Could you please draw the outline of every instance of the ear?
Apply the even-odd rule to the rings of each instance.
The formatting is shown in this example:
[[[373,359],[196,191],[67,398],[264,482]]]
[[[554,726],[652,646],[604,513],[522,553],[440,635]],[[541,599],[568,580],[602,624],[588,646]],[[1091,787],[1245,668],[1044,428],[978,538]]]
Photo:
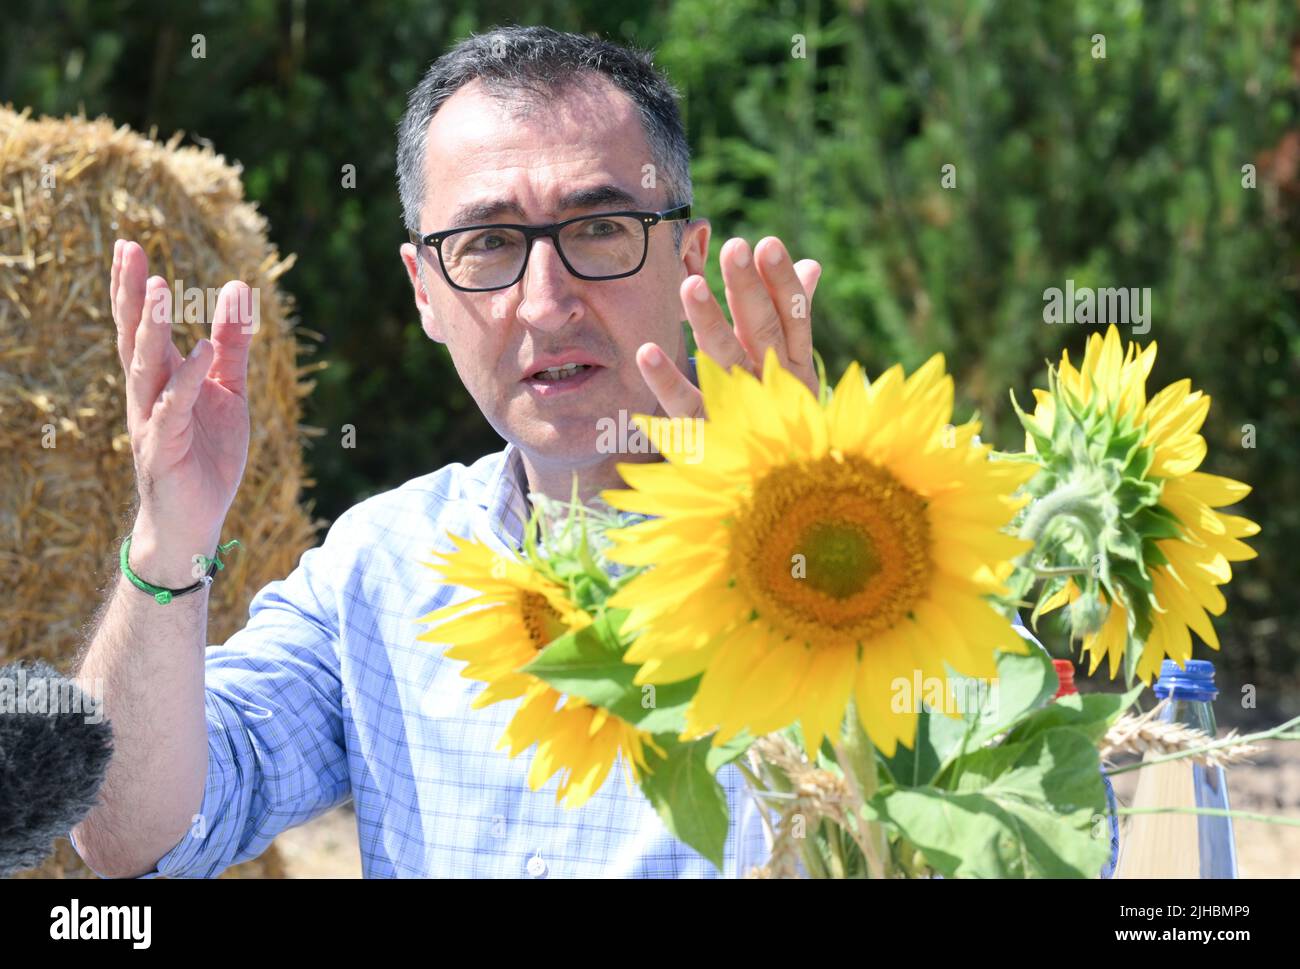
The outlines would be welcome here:
[[[430,339],[443,344],[446,341],[424,282],[424,278],[432,271],[427,265],[421,273],[421,260],[416,246],[410,243],[405,243],[400,246],[400,256],[408,274],[423,330]]]
[[[691,221],[685,229],[682,242],[683,280],[692,275],[704,275],[708,253],[708,249],[711,232],[711,224],[707,218],[698,218]]]

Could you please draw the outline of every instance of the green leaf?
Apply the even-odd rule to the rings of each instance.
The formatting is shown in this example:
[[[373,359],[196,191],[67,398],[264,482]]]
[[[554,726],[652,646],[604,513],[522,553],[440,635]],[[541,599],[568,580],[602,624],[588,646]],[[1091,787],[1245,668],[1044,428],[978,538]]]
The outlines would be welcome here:
[[[716,774],[718,769],[742,756],[756,739],[746,731],[742,731],[724,744],[715,746],[711,744],[706,757],[706,767],[711,774]]]
[[[1125,476],[1134,479],[1144,479],[1154,460],[1154,447],[1144,447],[1139,444],[1135,446],[1125,466]]]
[[[522,670],[544,680],[559,692],[579,697],[650,733],[679,732],[685,727],[685,711],[698,686],[699,678],[663,685],[638,685],[633,682],[639,666],[623,661],[627,646],[618,632],[627,614],[627,610],[611,609],[602,613],[586,628],[559,638],[548,645]]]
[[[661,758],[652,748],[646,747],[648,771],[643,773],[641,780],[642,791],[653,806],[672,835],[695,850],[721,870],[729,819],[725,792],[710,769],[711,741],[707,738],[684,744],[679,742],[672,733],[655,736],[655,741],[667,754]]]
[[[1151,576],[1139,570],[1136,564],[1118,559],[1114,564],[1115,587],[1108,591],[1118,594],[1118,599],[1129,614],[1130,637],[1145,641],[1150,634],[1154,612],[1159,609],[1154,594]]]
[[[894,757],[888,758],[881,757],[895,783],[901,786],[916,787],[930,784],[947,761],[956,754],[969,727],[964,720],[951,717],[924,706],[918,716],[917,731],[913,749],[898,744]]]
[[[1055,669],[1046,651],[1031,644],[1027,655],[998,651],[996,661],[998,671],[996,689],[979,694],[981,702],[973,709],[963,714],[971,732],[968,747],[976,747],[1000,733],[1010,729],[1023,718],[1046,702],[1056,691],[1058,684]]]
[[[1145,645],[1145,639],[1140,640],[1131,634],[1125,648],[1123,656],[1123,668],[1126,686],[1132,686],[1137,679],[1136,670],[1139,664]]]
[[[1162,483],[1129,478],[1125,478],[1115,495],[1121,515],[1126,518],[1136,515],[1142,508],[1156,505],[1162,492]]]
[[[617,633],[628,611],[611,609],[596,617],[590,625],[556,639],[539,652],[522,670],[545,680],[561,692],[574,694],[602,706],[625,693],[638,668],[623,661],[625,647]]]
[[[1013,408],[1023,427],[1034,443],[1038,455],[1050,455],[1052,446],[1051,438],[1044,434],[1033,420],[1030,415],[1023,411],[1015,397],[1014,389],[1010,393]]]
[[[1120,527],[1108,533],[1105,540],[1105,560],[1123,559],[1133,563],[1134,567],[1143,578],[1148,578],[1142,553],[1144,544],[1141,536],[1126,523],[1122,523]],[[1108,571],[1113,574],[1120,564],[1116,561]]]
[[[652,733],[668,732],[679,734],[686,728],[685,713],[698,688],[701,677],[697,676],[689,680],[668,684],[636,686],[622,696],[607,705],[610,712],[642,730]],[[653,692],[646,691],[653,686]]]
[[[1018,725],[1006,738],[1006,743],[1025,743],[1050,729],[1066,726],[1082,731],[1095,746],[1105,733],[1124,712],[1130,709],[1145,687],[1140,685],[1124,693],[1105,693],[1073,694],[1062,697],[1036,711]]]
[[[1134,525],[1148,541],[1180,538],[1184,531],[1176,516],[1161,506],[1155,505],[1141,510],[1134,518]]]
[[[892,826],[923,853],[927,862],[946,877],[1096,877],[1109,856],[1109,841],[1097,835],[1096,818],[1104,814],[1105,798],[1096,749],[1082,731],[1064,727],[1047,730],[1028,744],[983,749],[967,757],[957,791],[932,788],[882,790],[873,797],[863,813]]]
[[[1098,580],[1089,576],[1083,584],[1083,592],[1068,605],[1068,614],[1071,639],[1076,640],[1097,632],[1102,628],[1109,612],[1110,606],[1102,600],[1098,588]]]

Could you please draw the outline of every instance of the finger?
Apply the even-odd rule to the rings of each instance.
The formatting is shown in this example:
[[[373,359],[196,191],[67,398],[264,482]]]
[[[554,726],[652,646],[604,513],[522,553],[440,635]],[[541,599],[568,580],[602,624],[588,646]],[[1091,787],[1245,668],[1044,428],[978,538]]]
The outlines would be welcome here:
[[[147,259],[142,248],[134,242],[122,241],[118,251],[117,285],[113,295],[113,313],[118,335],[118,351],[124,372],[129,371],[133,359],[136,335],[145,299],[147,272]]]
[[[815,260],[805,259],[795,263],[794,268],[811,302],[823,270],[821,264]]]
[[[251,289],[242,281],[231,281],[224,286],[219,296],[212,328],[212,340],[215,350],[214,363],[211,376],[224,387],[242,397],[246,396],[249,353],[253,332]]]
[[[145,299],[135,337],[135,346],[128,383],[128,405],[137,419],[148,420],[157,398],[173,373],[172,356],[169,348],[174,349],[171,336],[171,299],[165,280],[157,275],[148,279]]]
[[[734,365],[749,366],[749,359],[744,347],[739,342],[721,307],[713,296],[704,277],[699,275],[691,275],[682,283],[679,294],[699,350],[729,371]]]
[[[794,268],[807,295],[808,326],[804,330],[808,343],[806,352],[808,357],[812,380],[809,386],[816,392],[819,386],[816,374],[816,364],[813,358],[813,352],[811,326],[811,310],[812,302],[822,271],[821,264],[814,260],[804,259],[795,264]],[[792,356],[796,351],[791,349]]]
[[[761,240],[754,248],[755,264],[781,321],[785,345],[791,371],[806,383],[810,374],[815,380],[815,369],[812,358],[810,295],[805,289],[785,247],[778,238],[770,236]]]
[[[150,421],[163,441],[170,439],[188,427],[193,409],[213,360],[214,352],[212,341],[201,338],[172,374],[158,398]]]
[[[680,371],[656,344],[646,343],[639,348],[635,358],[644,380],[655,395],[666,417],[703,417],[703,395]]]
[[[118,341],[119,355],[124,371],[128,370],[134,355],[134,344],[138,327],[138,322],[144,304],[148,264],[143,248],[134,242],[121,241],[118,257],[119,265],[117,290],[113,301],[115,323],[118,329]],[[180,352],[173,345],[169,353],[171,370],[179,365],[182,359]]]
[[[117,295],[121,265],[120,260],[120,252],[123,241],[119,239],[114,242],[111,264],[110,279],[110,312],[116,318]]]
[[[789,364],[782,321],[773,300],[755,266],[753,256],[745,240],[738,238],[728,241],[720,254],[727,301],[734,323],[735,334],[751,359],[755,372],[759,374],[768,348],[774,349],[781,366],[788,368]]]

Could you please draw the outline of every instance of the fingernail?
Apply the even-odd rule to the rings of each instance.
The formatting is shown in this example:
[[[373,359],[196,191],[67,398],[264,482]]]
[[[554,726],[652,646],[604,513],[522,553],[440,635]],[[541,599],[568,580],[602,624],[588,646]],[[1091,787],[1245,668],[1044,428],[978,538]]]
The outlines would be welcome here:
[[[188,355],[188,358],[193,359],[199,355],[203,347],[203,344],[207,342],[206,338],[201,338],[194,345]]]
[[[765,252],[764,262],[770,266],[775,266],[781,261],[782,255],[780,244],[772,244]]]
[[[735,247],[733,259],[736,266],[743,268],[749,265],[750,259],[750,251],[747,243],[742,239],[739,245]]]
[[[692,295],[695,300],[702,303],[707,302],[709,295],[709,291],[708,286],[703,277],[700,277],[692,289]]]
[[[653,346],[646,352],[646,362],[649,367],[656,369],[664,365],[666,361],[663,352],[658,348]]]

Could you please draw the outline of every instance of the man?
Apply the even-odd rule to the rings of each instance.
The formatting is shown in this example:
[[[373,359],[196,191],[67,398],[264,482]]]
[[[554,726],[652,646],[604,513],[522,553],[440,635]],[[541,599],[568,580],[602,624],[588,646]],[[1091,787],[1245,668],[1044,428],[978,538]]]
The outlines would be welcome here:
[[[348,509],[285,580],[270,583],[253,598],[248,626],[206,652],[206,586],[161,604],[122,576],[113,590],[78,674],[83,683],[103,678],[117,743],[100,804],[73,833],[75,847],[91,868],[106,876],[212,876],[265,850],[277,833],[354,798],[365,876],[710,876],[713,866],[670,837],[650,807],[615,776],[577,812],[556,806],[552,784],[534,794],[526,783],[528,755],[512,760],[494,748],[515,704],[469,709],[481,686],[459,676],[460,666],[417,640],[416,618],[470,593],[436,585],[419,562],[453,547],[448,536],[474,534],[502,551],[520,546],[530,491],[566,499],[575,479],[584,500],[620,483],[616,463],[656,456],[602,452],[601,420],[644,411],[683,417],[702,413],[681,322],[689,321],[700,349],[721,363],[757,369],[768,347],[809,387],[816,387],[807,307],[821,269],[812,259],[794,263],[778,238],[728,240],[719,256],[733,328],[702,278],[711,226],[686,214],[692,200],[688,150],[672,88],[644,55],[602,41],[534,27],[501,29],[465,40],[436,62],[411,96],[400,130],[397,173],[412,242],[400,248],[425,333],[447,346],[459,376],[507,447],[470,465],[449,465]],[[241,282],[223,288],[208,339],[184,361],[170,341],[168,283],[148,274],[140,246],[118,242],[110,282],[140,496],[127,568],[148,585],[177,591],[191,585],[193,555],[213,556],[246,461],[249,431],[245,381],[250,340]],[[733,767],[720,772],[735,817],[741,786]],[[736,853],[735,824],[725,851],[729,867]],[[551,227],[549,235],[502,227]]]

